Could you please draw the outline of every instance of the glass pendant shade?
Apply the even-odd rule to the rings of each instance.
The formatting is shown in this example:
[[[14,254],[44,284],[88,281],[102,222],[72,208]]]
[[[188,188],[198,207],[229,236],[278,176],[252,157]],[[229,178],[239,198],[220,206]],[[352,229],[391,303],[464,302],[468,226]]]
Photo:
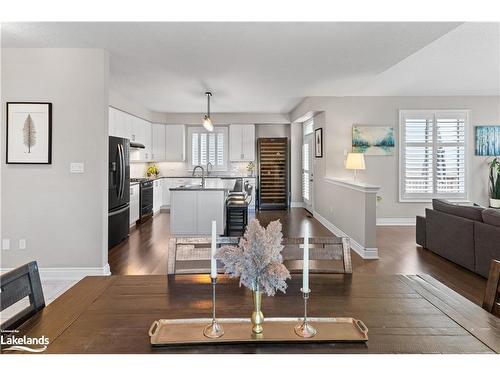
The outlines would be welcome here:
[[[210,118],[208,115],[205,115],[203,120],[203,124],[204,128],[208,131],[213,131],[214,129],[214,127]]]
[[[210,117],[210,99],[212,95],[213,94],[209,91],[205,92],[205,94],[207,97],[207,111],[205,115],[204,114],[203,124],[204,128],[208,131],[212,132],[214,129],[214,127]]]

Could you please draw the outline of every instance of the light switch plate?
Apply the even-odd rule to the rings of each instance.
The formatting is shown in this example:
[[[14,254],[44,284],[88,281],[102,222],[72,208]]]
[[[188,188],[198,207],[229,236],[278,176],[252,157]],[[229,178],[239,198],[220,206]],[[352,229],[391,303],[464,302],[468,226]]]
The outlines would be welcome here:
[[[84,163],[82,162],[73,162],[71,163],[70,164],[70,172],[73,173],[84,173]]]
[[[10,239],[2,239],[2,250],[9,250],[10,248]]]

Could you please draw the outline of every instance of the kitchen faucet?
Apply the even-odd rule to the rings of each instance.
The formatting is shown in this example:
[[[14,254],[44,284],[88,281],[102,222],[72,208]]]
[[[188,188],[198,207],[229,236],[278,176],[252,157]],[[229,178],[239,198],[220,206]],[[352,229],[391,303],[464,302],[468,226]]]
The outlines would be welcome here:
[[[205,186],[205,172],[204,168],[200,165],[198,165],[193,168],[192,174],[193,178],[195,175],[195,171],[199,168],[201,168],[202,187],[204,188]]]

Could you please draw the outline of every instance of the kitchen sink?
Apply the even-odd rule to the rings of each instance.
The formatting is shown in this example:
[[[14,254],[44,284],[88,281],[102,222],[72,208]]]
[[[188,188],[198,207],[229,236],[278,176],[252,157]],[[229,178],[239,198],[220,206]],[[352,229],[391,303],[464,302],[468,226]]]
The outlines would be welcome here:
[[[202,188],[202,185],[200,184],[187,184],[183,185],[180,185],[179,188],[188,189],[198,189]]]

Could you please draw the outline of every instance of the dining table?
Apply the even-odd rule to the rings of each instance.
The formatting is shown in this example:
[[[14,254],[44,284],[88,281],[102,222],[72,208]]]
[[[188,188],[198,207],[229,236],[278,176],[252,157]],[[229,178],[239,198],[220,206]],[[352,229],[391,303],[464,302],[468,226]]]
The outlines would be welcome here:
[[[368,342],[315,342],[308,340],[290,343],[272,343],[250,342],[222,345],[215,339],[208,344],[185,345],[161,347],[152,346],[148,332],[154,320],[166,319],[212,318],[212,287],[209,275],[121,275],[85,277],[21,326],[16,336],[39,337],[43,335],[50,340],[45,353],[156,353],[160,354],[179,353],[356,353],[364,354],[379,353],[500,353],[500,319],[496,317],[428,275],[390,275],[355,273],[351,274],[310,274],[308,312],[310,317],[347,317],[361,320],[368,329]],[[219,274],[216,290],[216,313],[218,318],[249,318],[253,308],[252,292],[239,284],[239,280]],[[285,293],[277,292],[275,296],[264,296],[262,302],[265,333],[265,319],[272,317],[301,317],[304,311],[301,274],[292,274]]]

